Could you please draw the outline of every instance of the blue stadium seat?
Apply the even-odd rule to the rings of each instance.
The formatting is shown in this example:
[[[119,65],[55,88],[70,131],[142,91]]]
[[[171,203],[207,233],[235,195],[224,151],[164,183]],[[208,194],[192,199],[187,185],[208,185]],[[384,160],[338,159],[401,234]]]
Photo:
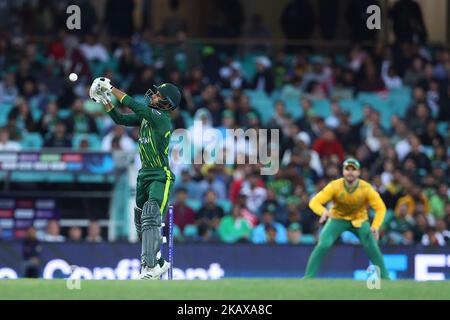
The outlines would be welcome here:
[[[437,129],[439,133],[445,137],[447,134],[447,132],[449,125],[447,122],[442,122],[444,121],[437,123]]]
[[[244,92],[250,99],[250,103],[260,114],[262,118],[261,120],[263,124],[266,124],[269,119],[273,116],[273,106],[274,102],[272,98],[268,96],[265,92],[261,91],[253,90],[245,90]]]
[[[317,115],[318,115],[325,118],[329,117],[331,114],[330,102],[328,99],[325,99],[321,100],[312,100],[313,109]]]
[[[192,224],[185,225],[183,233],[186,238],[195,238],[198,234],[198,230],[197,226]]]
[[[42,136],[38,133],[34,133],[32,132],[30,133],[24,134],[24,135],[21,141],[21,145],[23,149],[27,150],[31,149],[32,150],[41,148],[43,144],[43,140]]]
[[[37,122],[39,121],[42,115],[42,111],[40,109],[36,108],[30,108],[31,114],[34,121]]]
[[[200,200],[194,199],[187,199],[186,204],[188,206],[194,210],[194,211],[198,211],[201,207],[202,206],[202,202]]]
[[[380,112],[381,122],[382,126],[387,129],[391,127],[391,122],[390,120],[392,115],[395,110],[391,105],[388,97],[384,98],[380,97],[380,95],[373,93],[366,92],[362,92],[358,94],[357,99],[361,104],[369,104],[373,108],[379,112]]]
[[[286,112],[290,114],[294,119],[297,119],[303,116],[303,110],[300,105],[299,99],[290,99],[288,100],[283,100],[285,104],[286,108]]]
[[[72,113],[73,112],[69,109],[60,109],[58,112],[58,116],[63,119],[65,119],[69,118]]]
[[[349,112],[351,117],[350,120],[352,124],[353,124],[357,123],[361,121],[363,117],[362,106],[357,100],[341,100],[339,103],[342,109]]]
[[[193,119],[191,115],[187,111],[183,110],[181,111],[181,115],[184,120],[186,128],[189,128],[193,123]]]
[[[231,211],[233,205],[228,199],[224,199],[222,200],[218,200],[217,202],[218,206],[219,206],[224,210],[225,214],[229,214]]]

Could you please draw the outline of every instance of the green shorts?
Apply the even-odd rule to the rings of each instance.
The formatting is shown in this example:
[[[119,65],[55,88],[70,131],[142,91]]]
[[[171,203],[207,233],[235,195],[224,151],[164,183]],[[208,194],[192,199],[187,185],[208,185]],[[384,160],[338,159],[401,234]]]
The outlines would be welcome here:
[[[175,181],[175,175],[166,167],[162,168],[143,168],[139,170],[136,189],[136,206],[142,209],[146,201],[157,201],[164,219],[166,215],[170,193]]]

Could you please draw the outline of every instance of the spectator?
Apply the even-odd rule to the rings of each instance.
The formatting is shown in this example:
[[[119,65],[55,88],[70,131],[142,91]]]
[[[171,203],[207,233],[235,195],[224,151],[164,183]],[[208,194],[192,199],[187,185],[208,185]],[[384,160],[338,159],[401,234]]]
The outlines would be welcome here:
[[[423,205],[425,212],[423,213],[428,214],[429,212],[429,201],[425,194],[422,192],[421,188],[417,186],[413,186],[407,194],[400,198],[397,202],[395,209],[395,212],[397,215],[402,205],[407,205],[407,212],[409,216],[413,216],[416,211],[418,205]]]
[[[25,99],[19,97],[16,101],[16,105],[10,112],[8,116],[8,120],[12,122],[15,126],[18,131],[22,133],[27,131],[28,132],[32,132],[36,131],[37,127],[35,122],[32,116],[28,103]]]
[[[424,70],[424,62],[422,58],[420,57],[415,57],[412,62],[411,66],[406,70],[404,77],[404,84],[411,87],[415,86],[417,84],[424,79],[425,75]]]
[[[115,125],[111,131],[103,138],[102,143],[102,151],[111,151],[113,148],[113,141],[118,145],[113,150],[131,151],[135,150],[135,144],[133,140],[128,136],[123,126],[119,125]]]
[[[204,224],[214,233],[217,229],[220,222],[224,215],[224,211],[221,207],[217,205],[217,198],[215,193],[213,190],[209,190],[205,193],[204,200],[204,204],[199,210],[196,215],[196,223],[199,227],[199,225]]]
[[[444,240],[446,245],[449,245],[450,243],[450,230],[448,230],[446,221],[442,219],[438,219],[440,220],[437,220],[435,225],[437,233],[441,235]]]
[[[344,151],[342,145],[336,137],[334,133],[331,129],[326,129],[321,137],[314,142],[311,148],[318,153],[321,159],[329,157],[335,155],[338,157],[340,162],[342,162],[344,158]]]
[[[450,202],[450,192],[446,183],[441,183],[438,188],[437,193],[433,194],[430,199],[430,212],[433,216],[433,217],[437,219],[441,219],[445,218],[445,204],[446,202]]]
[[[87,230],[86,242],[95,243],[102,242],[103,240],[101,236],[101,228],[98,222],[99,221],[91,220],[89,223]]]
[[[267,197],[267,190],[260,185],[260,178],[257,172],[252,172],[248,178],[248,180],[244,181],[243,186],[242,184],[241,194],[245,195],[247,199],[246,207],[253,213],[258,213],[260,208],[266,199]]]
[[[301,227],[299,223],[292,223],[288,226],[287,233],[287,239],[288,243],[293,245],[297,245],[301,243],[302,232]]]
[[[213,166],[204,169],[206,170],[206,176],[198,184],[197,190],[200,197],[204,196],[207,191],[211,189],[216,193],[218,200],[226,199],[226,190],[224,182],[217,178],[217,169]]]
[[[154,68],[151,66],[147,66],[141,70],[134,78],[129,86],[128,94],[132,95],[142,95],[146,93],[148,89],[152,89],[153,91],[153,86],[155,83],[155,76],[154,72],[155,72]]]
[[[107,51],[103,44],[100,43],[93,34],[89,34],[85,36],[85,41],[79,47],[85,58],[90,62],[107,62],[109,58],[108,52]]]
[[[189,207],[186,203],[187,197],[187,190],[183,188],[178,188],[175,193],[175,202],[173,207],[174,213],[174,224],[178,226],[182,232],[187,225],[191,225],[195,224],[195,213],[193,209]]]
[[[18,96],[18,89],[16,85],[15,84],[15,74],[11,72],[12,73],[6,73],[3,77],[2,81],[0,83],[0,103],[9,104],[13,104],[16,100]]]
[[[98,133],[97,126],[93,117],[85,112],[82,100],[76,99],[72,104],[72,116],[68,118],[67,125],[67,129],[68,133],[72,134],[89,133]]]
[[[268,230],[268,228],[273,228],[275,231],[274,243],[283,244],[287,242],[287,237],[286,228],[280,223],[274,221],[274,213],[270,211],[264,211],[262,215],[262,219],[260,224],[255,227],[252,232],[252,236],[251,238],[252,242],[256,244],[269,243],[271,239],[267,237],[272,235],[271,230]]]
[[[193,199],[200,200],[201,198],[200,192],[198,190],[198,183],[194,180],[193,180],[189,171],[189,169],[185,168],[181,170],[181,177],[180,179],[180,175],[176,175],[177,177],[176,181],[175,182],[174,189],[176,190],[181,188],[186,190],[188,198]]]
[[[40,254],[41,255],[42,248],[37,238],[36,228],[32,227],[28,227],[26,234],[26,238],[24,239],[22,252],[23,262],[23,277],[28,278],[39,278],[40,274],[41,260]]]
[[[426,154],[421,151],[421,144],[419,139],[414,135],[413,134],[410,138],[411,151],[406,155],[402,163],[406,163],[409,159],[413,161],[417,169],[423,170],[427,173],[431,171],[431,163],[429,159],[426,155]]]
[[[226,243],[245,242],[249,240],[251,233],[251,227],[249,223],[242,215],[240,206],[237,205],[232,208],[231,215],[225,216],[221,219],[218,230],[221,241]]]
[[[416,243],[421,243],[423,237],[428,231],[429,224],[425,215],[419,215],[415,217],[415,223],[413,231],[413,236],[415,244]]]
[[[391,65],[391,61],[387,60],[383,62],[382,67],[382,78],[384,82],[385,87],[389,90],[400,88],[403,86],[403,82],[401,77],[398,74],[397,70]]]
[[[62,121],[58,121],[55,125],[53,132],[49,137],[45,139],[44,143],[44,147],[53,148],[71,148],[72,146],[72,142],[68,135],[66,131],[66,126],[64,122]]]
[[[443,235],[438,232],[437,231],[435,227],[428,227],[427,231],[423,236],[421,241],[422,245],[427,246],[445,246],[446,244],[445,240],[443,236]]]
[[[275,216],[274,217],[276,221],[282,221],[286,220],[286,218],[287,214],[286,209],[279,201],[275,191],[273,188],[268,188],[267,191],[267,196],[265,200],[261,205],[259,210],[258,215],[261,216],[261,213],[267,211],[273,212]]]
[[[401,244],[405,245],[413,243],[413,235],[412,231],[414,226],[414,220],[408,213],[408,208],[407,204],[403,204],[398,207],[396,215],[387,223],[387,239],[389,244]]]
[[[57,104],[56,101],[52,101],[48,103],[45,111],[42,115],[39,122],[39,131],[43,137],[47,138],[51,136],[54,132],[54,129],[57,123],[61,120],[58,114],[59,109]]]
[[[68,233],[68,240],[72,242],[81,242],[82,240],[82,230],[80,227],[76,226],[71,226]]]
[[[266,56],[261,56],[256,59],[256,73],[253,79],[252,84],[252,88],[259,91],[265,91],[269,96],[274,89],[275,84],[274,83],[274,77],[271,70],[271,62]]]
[[[62,242],[66,241],[64,236],[60,234],[60,226],[58,221],[53,219],[49,220],[47,226],[45,234],[42,237],[42,241],[45,242]]]
[[[18,142],[10,140],[9,130],[5,127],[1,127],[3,128],[0,128],[0,151],[17,151],[21,150],[21,146]]]

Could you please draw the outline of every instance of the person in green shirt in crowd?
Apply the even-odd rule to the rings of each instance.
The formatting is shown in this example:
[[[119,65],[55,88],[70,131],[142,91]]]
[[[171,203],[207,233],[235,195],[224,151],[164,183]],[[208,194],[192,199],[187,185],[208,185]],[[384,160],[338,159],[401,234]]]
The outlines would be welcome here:
[[[221,241],[228,243],[233,243],[241,241],[248,241],[251,233],[252,228],[248,220],[243,217],[241,213],[241,207],[237,205],[233,207],[231,214],[226,216],[222,218],[218,228],[219,238],[220,236]]]

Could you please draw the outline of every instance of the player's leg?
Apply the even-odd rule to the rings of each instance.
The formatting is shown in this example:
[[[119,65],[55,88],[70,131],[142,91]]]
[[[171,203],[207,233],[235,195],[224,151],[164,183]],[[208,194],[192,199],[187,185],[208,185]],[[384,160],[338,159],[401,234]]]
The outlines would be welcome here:
[[[140,241],[142,240],[142,232],[141,228],[142,222],[141,224],[142,210],[144,205],[148,198],[148,184],[146,185],[143,180],[143,179],[139,173],[137,180],[136,191],[136,206],[134,209],[134,222],[136,229],[137,234]]]
[[[315,277],[326,254],[336,240],[344,231],[348,230],[351,226],[351,222],[343,220],[335,219],[329,219],[326,223],[321,232],[318,244],[317,244],[309,257],[305,273],[304,279],[313,278]]]
[[[170,264],[160,256],[160,251],[162,243],[161,232],[161,224],[165,215],[165,211],[167,207],[170,191],[174,181],[164,175],[162,176],[158,176],[154,175],[153,178],[157,178],[159,180],[152,180],[148,189],[148,200],[144,206],[143,214],[141,219],[142,223],[142,246],[141,259],[144,265],[151,269],[154,268],[154,271],[149,271],[152,279],[156,277],[157,278],[164,273],[170,268]],[[161,178],[167,177],[165,181]],[[145,210],[148,206],[149,210]]]
[[[383,256],[377,242],[373,236],[371,231],[369,222],[365,221],[360,228],[353,228],[352,230],[359,238],[363,247],[369,258],[371,262],[375,265],[379,267],[380,271],[380,275],[382,279],[389,279],[389,274],[385,265],[384,261]]]

